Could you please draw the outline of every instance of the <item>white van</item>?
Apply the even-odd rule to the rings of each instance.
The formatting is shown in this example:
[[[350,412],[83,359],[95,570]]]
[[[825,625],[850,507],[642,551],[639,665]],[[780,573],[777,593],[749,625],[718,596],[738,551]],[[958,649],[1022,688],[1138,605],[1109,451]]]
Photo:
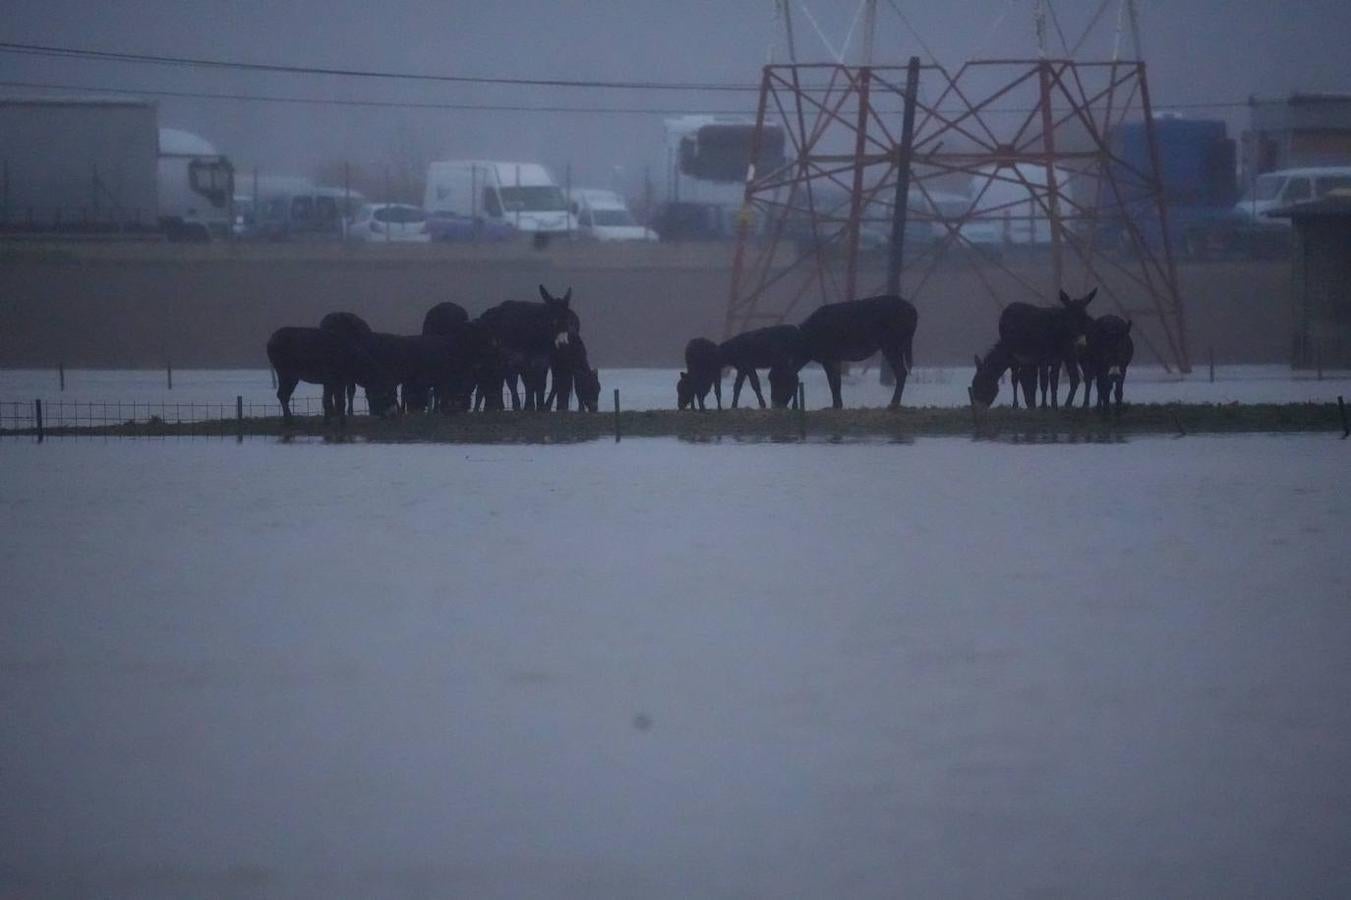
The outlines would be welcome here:
[[[570,212],[575,216],[580,236],[603,242],[638,241],[657,241],[657,235],[651,230],[639,225],[618,193],[610,190],[587,188],[572,189],[570,197]]]
[[[1322,199],[1334,190],[1351,188],[1351,167],[1318,167],[1281,170],[1259,175],[1233,209],[1236,214],[1251,224],[1283,226],[1290,227],[1290,220],[1266,215],[1273,210]]]
[[[568,233],[576,228],[576,219],[569,211],[565,196],[544,166],[537,163],[471,160],[452,160],[430,162],[423,206],[429,216],[469,217],[512,226],[522,232],[529,232],[539,237]]]

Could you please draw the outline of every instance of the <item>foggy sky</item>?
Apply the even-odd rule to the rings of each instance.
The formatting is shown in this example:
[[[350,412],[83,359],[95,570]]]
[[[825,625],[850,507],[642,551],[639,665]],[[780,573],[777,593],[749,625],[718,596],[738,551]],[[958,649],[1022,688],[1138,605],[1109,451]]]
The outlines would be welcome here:
[[[264,0],[127,0],[99,5],[75,0],[10,0],[0,21],[0,40],[96,49],[317,66],[484,76],[754,83],[772,39],[784,54],[769,0],[736,3],[725,0],[532,0],[436,3],[425,0],[333,0],[275,3]],[[426,159],[472,156],[542,160],[561,172],[570,163],[575,182],[638,189],[647,165],[658,190],[664,190],[665,145],[661,114],[527,113],[338,107],[159,97],[161,125],[200,132],[243,167],[308,175],[322,162],[345,159],[374,170],[386,165],[422,168]],[[1351,91],[1351,59],[1344,47],[1351,25],[1351,4],[1341,0],[1303,0],[1299,3],[1141,0],[1144,52],[1156,105],[1244,101],[1250,94],[1273,95],[1294,91]],[[670,110],[754,110],[753,94],[518,88],[190,69],[0,54],[0,80],[138,89],[448,103],[625,107]],[[901,0],[900,7],[939,61],[952,67],[976,53],[986,57],[1033,56],[1032,0],[970,0],[953,4]],[[903,62],[910,54],[926,54],[885,0],[879,6],[877,62]],[[807,6],[833,44],[841,43],[857,0],[808,0]],[[799,7],[795,22],[801,61],[830,59]],[[1062,0],[1055,6],[1067,33],[1080,32],[1096,2]],[[1081,58],[1108,58],[1113,31],[1110,16]],[[1233,135],[1247,123],[1243,108],[1210,112],[1229,120]],[[2,86],[0,92],[35,93]]]

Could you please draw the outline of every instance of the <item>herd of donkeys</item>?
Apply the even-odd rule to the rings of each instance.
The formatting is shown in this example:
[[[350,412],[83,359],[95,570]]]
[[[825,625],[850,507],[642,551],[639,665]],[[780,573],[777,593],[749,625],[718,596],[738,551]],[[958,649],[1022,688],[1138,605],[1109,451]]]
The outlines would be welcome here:
[[[322,385],[324,419],[352,414],[356,386],[363,387],[371,414],[505,410],[504,390],[509,392],[512,409],[568,410],[575,392],[579,410],[597,411],[601,386],[597,370],[590,365],[577,314],[571,309],[571,288],[558,298],[540,285],[541,302],[505,301],[473,318],[457,303],[439,303],[427,312],[419,336],[378,333],[354,313],[331,312],[315,327],[282,327],[266,343],[285,418],[291,420],[290,398],[300,381]],[[821,306],[798,325],[778,325],[747,331],[720,343],[696,337],[685,348],[686,367],[677,383],[677,408],[704,410],[710,390],[720,410],[723,370],[735,370],[732,407],[737,407],[743,385],[748,380],[762,408],[766,406],[757,370],[767,370],[773,407],[797,405],[800,370],[813,361],[825,370],[834,408],[842,408],[841,377],[844,366],[880,353],[896,376],[889,408],[899,407],[912,362],[913,341],[919,316],[913,305],[897,295],[883,295]],[[1057,406],[1060,369],[1068,374],[1071,406],[1082,379],[1084,407],[1090,404],[1091,387],[1097,386],[1099,408],[1107,408],[1112,394],[1119,409],[1126,370],[1134,354],[1130,322],[1112,314],[1092,318],[1087,310],[1097,291],[1076,300],[1061,292],[1058,305],[1009,304],[999,316],[999,340],[977,363],[970,390],[971,403],[988,406],[995,402],[1004,373],[1010,373],[1016,407],[1020,388],[1028,408],[1035,406],[1039,387],[1042,406]]]

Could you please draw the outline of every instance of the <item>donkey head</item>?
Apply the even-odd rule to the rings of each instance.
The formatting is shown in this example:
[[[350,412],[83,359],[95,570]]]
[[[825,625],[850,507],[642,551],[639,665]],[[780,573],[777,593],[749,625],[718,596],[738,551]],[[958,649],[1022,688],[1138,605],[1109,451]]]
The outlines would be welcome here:
[[[787,408],[797,392],[799,381],[797,371],[789,367],[776,367],[770,369],[768,377],[771,391],[771,401],[774,408]]]
[[[576,374],[574,385],[580,409],[591,412],[597,412],[599,407],[599,399],[601,387],[597,368],[586,368]]]
[[[365,388],[365,392],[370,413],[375,416],[383,418],[397,411],[397,384],[383,376],[370,382]]]
[[[556,346],[561,346],[568,343],[570,335],[575,335],[579,328],[577,317],[570,311],[570,301],[572,293],[570,286],[562,297],[554,297],[541,283],[538,287],[541,296],[549,313],[549,322]]]
[[[695,397],[695,393],[693,383],[687,371],[680,371],[677,385],[677,394],[678,410],[683,410],[693,405]]]
[[[984,407],[990,407],[998,395],[1001,372],[996,370],[995,366],[989,363],[989,357],[984,361],[978,356],[974,356],[976,371],[970,387],[972,401]]]
[[[1060,302],[1068,312],[1071,333],[1076,336],[1086,334],[1093,319],[1087,314],[1087,308],[1097,294],[1096,287],[1080,299],[1072,299],[1062,289],[1059,293]]]

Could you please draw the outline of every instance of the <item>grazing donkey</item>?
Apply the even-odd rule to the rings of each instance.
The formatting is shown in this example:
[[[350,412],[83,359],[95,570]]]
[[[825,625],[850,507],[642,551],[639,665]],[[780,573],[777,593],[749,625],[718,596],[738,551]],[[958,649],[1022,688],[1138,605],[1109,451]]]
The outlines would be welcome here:
[[[718,358],[721,365],[736,369],[731,408],[737,408],[742,387],[748,378],[761,408],[765,408],[766,404],[756,370],[762,368],[777,372],[792,372],[794,376],[806,359],[801,330],[795,325],[778,325],[753,330],[737,335],[718,345]]]
[[[1005,370],[1012,369],[1016,404],[1016,392],[1021,385],[1028,408],[1036,406],[1036,389],[1040,379],[1042,386],[1042,407],[1048,405],[1058,407],[1059,368],[1064,364],[1069,371],[1072,387],[1078,383],[1078,368],[1075,362],[1077,345],[1082,343],[1092,320],[1085,309],[1098,292],[1094,289],[1082,298],[1072,299],[1061,290],[1059,297],[1061,307],[1040,307],[1024,303],[1013,303],[1004,308],[999,319],[999,341],[983,361],[977,356],[977,371],[971,386],[973,399],[985,406],[992,404],[998,392],[998,380]]]
[[[873,297],[820,306],[800,326],[806,350],[798,367],[810,360],[818,362],[826,373],[832,396],[833,408],[842,408],[841,371],[843,362],[864,360],[879,350],[895,373],[896,381],[889,408],[898,409],[912,362],[913,341],[918,317],[915,306],[897,295],[881,295]]]
[[[292,420],[290,399],[301,380],[323,386],[323,407],[325,424],[334,414],[343,422],[347,411],[343,394],[347,383],[361,384],[366,390],[371,413],[383,417],[396,406],[395,380],[367,349],[326,330],[318,328],[284,327],[274,332],[267,342],[266,350],[271,365],[276,370],[278,383],[277,396],[282,406],[284,420],[289,424]]]
[[[681,372],[677,384],[677,410],[692,409],[697,405],[700,411],[706,410],[706,398],[711,388],[715,396],[717,409],[722,410],[721,397],[722,363],[717,343],[701,337],[692,339],[686,345],[684,355],[686,370]]]
[[[550,363],[551,388],[542,408],[546,410],[556,408],[561,411],[569,410],[569,398],[575,389],[579,410],[594,412],[598,411],[600,388],[598,371],[590,365],[585,343],[579,334],[573,334],[566,343],[555,347]]]
[[[320,320],[320,328],[363,347],[368,347],[373,332],[367,323],[356,314],[344,311],[328,313]],[[345,411],[348,416],[354,414],[354,401],[357,383],[349,382],[344,385],[346,404]]]

